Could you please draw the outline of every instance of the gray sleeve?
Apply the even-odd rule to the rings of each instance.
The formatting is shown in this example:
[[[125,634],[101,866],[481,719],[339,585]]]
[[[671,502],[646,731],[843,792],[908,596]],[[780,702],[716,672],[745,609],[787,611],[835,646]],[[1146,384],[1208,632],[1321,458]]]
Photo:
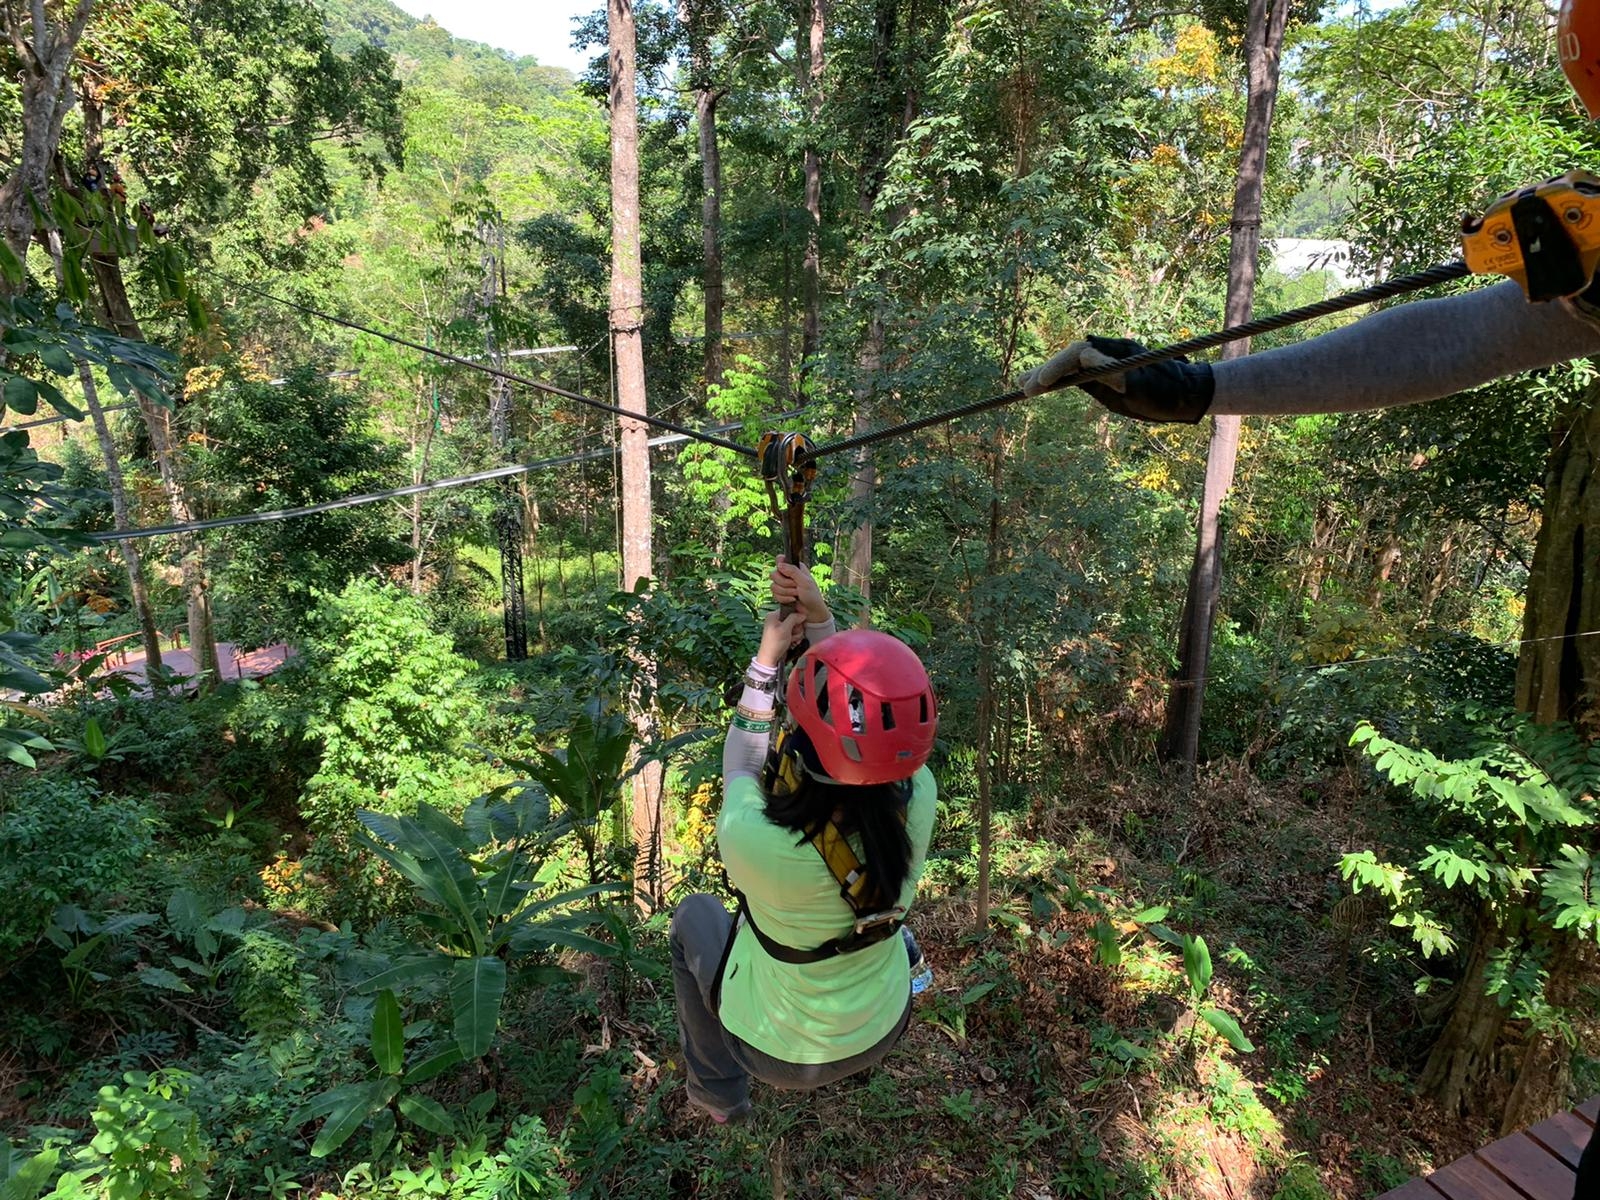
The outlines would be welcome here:
[[[1399,305],[1301,343],[1213,364],[1215,387],[1211,414],[1259,414],[1351,411],[1414,403],[1450,395],[1503,376],[1600,353],[1600,329],[1567,302],[1529,303],[1517,283],[1510,281],[1460,295]]]
[[[758,777],[764,763],[770,739],[770,732],[753,732],[742,730],[730,723],[724,746],[723,769],[724,786],[739,776]],[[771,713],[775,705],[771,695],[746,686],[738,703],[750,711]]]

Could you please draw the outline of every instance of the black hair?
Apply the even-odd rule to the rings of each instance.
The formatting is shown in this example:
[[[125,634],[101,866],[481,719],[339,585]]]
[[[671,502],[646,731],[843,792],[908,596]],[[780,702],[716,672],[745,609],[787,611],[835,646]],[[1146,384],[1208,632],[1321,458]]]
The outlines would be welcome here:
[[[870,867],[872,878],[888,904],[894,905],[910,872],[912,847],[901,813],[911,798],[910,780],[868,785],[849,785],[825,781],[802,773],[798,789],[786,795],[764,794],[764,814],[770,822],[798,833],[797,845],[806,843],[838,812],[842,813],[841,831],[860,835],[863,865]],[[802,729],[790,732],[796,748],[814,769],[817,765],[814,751]]]

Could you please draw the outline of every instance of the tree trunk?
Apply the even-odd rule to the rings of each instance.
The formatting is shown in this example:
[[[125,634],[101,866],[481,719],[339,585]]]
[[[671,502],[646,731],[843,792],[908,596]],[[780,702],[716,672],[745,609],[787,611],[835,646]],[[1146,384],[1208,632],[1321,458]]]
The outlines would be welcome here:
[[[632,0],[608,0],[611,127],[612,247],[611,322],[618,406],[632,412],[647,413],[642,340],[643,311],[640,233],[637,101],[635,90],[635,26]],[[622,586],[630,591],[652,576],[652,515],[648,428],[644,422],[622,417],[620,424],[622,515]],[[641,907],[650,910],[661,902],[662,770],[657,763],[634,775],[632,825],[635,841],[635,892]],[[653,736],[649,714],[635,704],[633,717],[641,742]],[[647,692],[655,670],[646,650],[641,650],[635,665]]]
[[[218,663],[203,544],[198,534],[174,535],[180,550],[180,567],[186,602],[188,634],[195,671],[203,687],[219,678]],[[195,508],[190,500],[174,447],[175,439],[171,409],[156,405],[140,392],[136,398],[148,435],[170,515],[175,524],[187,524],[195,520]],[[119,258],[106,252],[89,256],[99,286],[107,320],[120,335],[133,339],[145,340],[128,297]]]
[[[891,235],[905,215],[904,208],[879,214],[878,202],[888,162],[917,114],[917,92],[909,83],[914,51],[895,54],[900,35],[897,0],[877,0],[874,10],[874,37],[870,88],[881,100],[880,122],[883,133],[881,142],[869,145],[859,173],[858,206],[864,227],[879,219],[885,236]],[[871,306],[865,338],[858,356],[857,384],[854,390],[854,429],[857,434],[869,431],[877,417],[886,337],[888,272],[881,266],[873,267],[867,292]],[[851,475],[851,503],[859,522],[850,534],[849,581],[869,601],[873,553],[873,508],[876,486],[875,454],[870,447],[861,451]],[[813,24],[813,34],[817,41],[817,68],[820,73],[820,24]],[[916,35],[913,27],[905,35],[908,42]],[[897,79],[896,70],[907,72]]]
[[[1178,649],[1179,667],[1169,698],[1160,750],[1161,757],[1192,771],[1197,761],[1204,688],[1221,580],[1220,508],[1233,480],[1239,441],[1240,417],[1214,416],[1200,511],[1196,553],[1185,602]],[[1248,321],[1252,308],[1260,234],[1260,216],[1266,159],[1279,81],[1280,56],[1288,9],[1288,0],[1250,0],[1246,38],[1248,94],[1244,133],[1234,199],[1225,323],[1231,325]],[[1249,353],[1249,341],[1235,341],[1223,349],[1224,359]]]
[[[1518,1065],[1517,1076],[1501,1120],[1501,1136],[1540,1122],[1566,1106],[1571,1081],[1572,1051],[1563,1038],[1532,1028]],[[1579,1003],[1587,950],[1586,945],[1568,933],[1558,933],[1546,986],[1546,999],[1553,1007],[1570,1010]]]
[[[977,677],[978,693],[976,709],[977,741],[975,752],[979,798],[978,815],[979,845],[975,932],[981,935],[988,930],[992,871],[994,760],[994,736],[995,716],[994,685],[996,644],[1000,623],[989,605],[989,593],[998,572],[1001,529],[1001,487],[1005,448],[997,432],[991,459],[989,516],[983,582],[983,603],[974,606],[974,622],[979,627]]]
[[[716,124],[716,109],[721,94],[710,88],[696,93],[696,108],[702,171],[702,219],[704,318],[704,347],[703,366],[706,389],[721,385],[723,374],[723,346],[724,288],[721,246],[721,167]]]
[[[22,142],[20,154],[0,188],[0,219],[7,248],[19,259],[24,259],[35,232],[34,204],[47,213],[50,208],[49,185],[50,170],[58,154],[63,121],[75,102],[69,70],[79,41],[93,9],[93,0],[80,0],[65,21],[53,20],[45,4],[37,2],[29,9],[13,0],[6,0],[0,10],[11,45],[21,70]],[[2,281],[0,289],[11,290]]]
[[[1487,903],[1481,905],[1467,962],[1449,1020],[1433,1048],[1418,1082],[1419,1089],[1439,1102],[1447,1113],[1464,1112],[1472,1088],[1489,1067],[1494,1044],[1504,1023],[1506,1010],[1496,998],[1485,994],[1485,969],[1493,953],[1502,945],[1505,935]]]
[[[149,596],[146,577],[137,544],[133,539],[118,539],[117,544],[124,561],[146,658],[146,677],[153,693],[163,692],[160,638]],[[79,359],[77,364],[80,383],[106,468],[108,488],[112,502],[114,526],[118,532],[132,527],[124,478],[89,363]]]
[[[1552,432],[1552,451],[1546,477],[1545,502],[1530,575],[1515,693],[1515,705],[1541,723],[1571,719],[1590,736],[1600,735],[1600,638],[1578,635],[1600,628],[1600,570],[1595,563],[1600,552],[1600,486],[1594,483],[1594,469],[1600,457],[1600,387],[1592,386]]]
[[[78,359],[76,363],[80,385],[105,467],[115,529],[121,531],[132,527],[125,482],[116,448],[98,394],[98,390],[91,366],[86,360]],[[135,540],[126,538],[116,541],[128,577],[146,658],[146,676],[153,692],[166,690],[158,682],[163,676],[159,633],[150,603],[142,559]],[[65,279],[64,248],[60,232],[51,229],[48,240],[58,282]]]
[[[803,161],[804,183],[804,206],[807,214],[802,276],[803,315],[799,398],[804,401],[806,394],[804,384],[814,357],[820,351],[821,317],[820,229],[821,225],[821,161],[818,145],[822,103],[822,79],[824,67],[824,37],[827,14],[827,0],[808,0],[796,46],[796,61],[803,93],[806,97],[807,121]],[[800,54],[801,45],[807,48],[807,54]]]
[[[850,475],[850,502],[857,521],[850,534],[847,582],[858,590],[866,603],[870,606],[873,551],[873,531],[872,508],[875,496],[876,472],[874,449],[869,446],[856,452],[858,456]],[[880,301],[875,300],[873,314],[869,319],[866,339],[859,358],[859,380],[855,389],[854,433],[863,434],[872,427],[883,348],[884,327]]]
[[[1580,635],[1600,627],[1600,570],[1595,569],[1596,546],[1600,544],[1600,487],[1592,486],[1595,463],[1600,457],[1600,387],[1591,387],[1554,427],[1542,518],[1530,574],[1514,704],[1537,722],[1571,721],[1593,737],[1599,732],[1600,639]],[[1484,993],[1483,965],[1511,936],[1526,942],[1526,932],[1501,930],[1484,914],[1476,927],[1452,1016],[1431,1053],[1419,1086],[1451,1111],[1465,1109],[1493,1054],[1505,1020],[1505,1008]],[[1508,1132],[1549,1115],[1564,1101],[1569,1056],[1564,1044],[1534,1030],[1522,1052],[1512,1092],[1500,1117]],[[1545,995],[1553,1005],[1573,1004],[1581,957],[1572,936],[1558,932]]]
[[[717,0],[679,0],[679,19],[689,39],[690,85],[694,93],[702,187],[702,276],[704,320],[703,374],[707,390],[721,384],[723,373],[723,344],[724,284],[721,244],[721,195],[722,177],[717,128],[717,107],[723,92],[714,86],[712,36],[720,17]]]

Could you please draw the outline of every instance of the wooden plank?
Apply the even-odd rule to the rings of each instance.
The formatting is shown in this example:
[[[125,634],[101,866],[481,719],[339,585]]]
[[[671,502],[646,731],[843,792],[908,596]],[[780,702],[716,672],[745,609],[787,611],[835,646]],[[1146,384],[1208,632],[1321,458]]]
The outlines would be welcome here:
[[[1600,1123],[1600,1094],[1589,1099],[1575,1110],[1578,1114],[1588,1120],[1591,1125]]]
[[[1378,1200],[1442,1200],[1441,1193],[1424,1179],[1416,1178],[1399,1187],[1383,1194]]]
[[[1574,1170],[1535,1140],[1519,1133],[1502,1139],[1480,1149],[1474,1156],[1488,1164],[1531,1200],[1571,1200],[1574,1182]]]
[[[1528,1130],[1529,1135],[1538,1141],[1575,1171],[1583,1147],[1587,1144],[1592,1132],[1591,1127],[1580,1118],[1570,1113],[1560,1113]]]
[[[1427,1177],[1429,1182],[1451,1200],[1526,1200],[1526,1198],[1486,1165],[1471,1155],[1452,1163]],[[1570,1200],[1570,1184],[1569,1195],[1561,1200]]]

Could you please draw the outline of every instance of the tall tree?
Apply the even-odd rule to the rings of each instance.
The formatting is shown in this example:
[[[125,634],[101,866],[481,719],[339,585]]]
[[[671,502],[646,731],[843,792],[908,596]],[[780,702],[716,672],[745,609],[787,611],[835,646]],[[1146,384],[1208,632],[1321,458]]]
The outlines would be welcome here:
[[[714,77],[712,39],[721,16],[719,0],[680,0],[679,15],[687,34],[690,51],[690,83],[694,96],[702,191],[702,228],[703,354],[703,382],[706,389],[722,384],[723,368],[724,289],[722,243],[722,168],[717,126],[717,110],[724,93]]]
[[[805,105],[806,119],[803,155],[803,190],[806,234],[802,270],[802,303],[801,382],[807,378],[808,365],[821,348],[821,297],[822,166],[819,145],[822,115],[825,57],[824,45],[827,21],[828,0],[804,0],[800,9],[801,19],[796,41],[796,70]],[[804,398],[805,390],[802,385],[800,396]]]
[[[632,0],[608,0],[608,48],[610,73],[612,241],[610,320],[618,405],[629,412],[648,412],[643,352],[644,312],[639,202],[639,139],[635,74],[636,40]],[[621,570],[624,589],[632,590],[653,576],[651,476],[647,424],[624,417],[619,421],[622,522]],[[657,762],[634,775],[632,825],[635,841],[635,890],[643,906],[652,907],[661,901],[662,770]],[[646,660],[635,665],[647,675],[653,666]],[[649,729],[640,727],[641,740],[648,740]],[[643,725],[647,720],[640,708],[637,720]]]
[[[35,209],[48,210],[52,167],[58,154],[64,120],[74,103],[71,70],[79,42],[94,10],[94,0],[80,0],[75,4],[34,0],[30,5],[17,0],[6,0],[0,8],[11,49],[20,70],[22,121],[21,149],[0,189],[0,220],[7,249],[19,260],[24,258],[35,231]]]
[[[1239,444],[1240,417],[1215,416],[1213,422],[1199,516],[1196,551],[1184,607],[1178,651],[1179,668],[1169,696],[1162,742],[1162,756],[1192,769],[1197,761],[1203,696],[1221,580],[1221,550],[1219,519],[1222,503],[1232,485]],[[1231,238],[1225,317],[1227,325],[1241,324],[1250,318],[1254,297],[1267,154],[1279,86],[1281,49],[1289,11],[1289,0],[1249,0],[1244,43],[1248,82],[1245,122],[1230,225]],[[1236,341],[1224,348],[1225,359],[1249,353],[1248,341]]]

